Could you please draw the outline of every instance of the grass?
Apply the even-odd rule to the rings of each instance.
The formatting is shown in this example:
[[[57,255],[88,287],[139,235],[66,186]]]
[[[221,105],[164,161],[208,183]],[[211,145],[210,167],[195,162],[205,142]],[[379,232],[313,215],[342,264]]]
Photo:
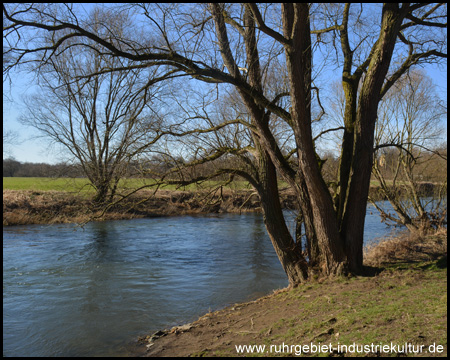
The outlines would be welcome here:
[[[35,177],[3,177],[3,190],[21,190],[44,191],[65,191],[75,193],[79,193],[77,192],[92,194],[94,193],[94,189],[90,184],[89,180],[85,178],[57,178]],[[218,181],[206,181],[198,185],[194,184],[187,186],[179,187],[175,185],[165,185],[160,188],[170,190],[189,190],[208,189],[216,187],[222,184]],[[155,184],[155,180],[149,179],[144,179],[133,178],[129,179],[124,179],[119,182],[119,189],[135,189],[142,186]],[[235,181],[225,187],[237,190],[250,188],[248,182],[244,181]]]
[[[394,266],[399,269],[404,268],[410,268],[410,264],[419,261],[426,261],[433,260],[434,254],[439,253],[446,253],[447,249],[447,243],[446,238],[447,230],[443,228],[437,230],[434,234],[428,235],[422,230],[412,232],[406,231],[402,233],[398,234],[394,237],[386,237],[384,240],[372,247],[365,248],[365,262],[372,266],[383,266],[388,263],[390,267]]]
[[[104,213],[102,208],[92,202],[93,188],[83,179],[65,179],[19,178],[7,179],[10,181],[4,182],[3,197],[3,225],[47,224],[91,221],[125,219],[148,217],[224,212],[240,213],[244,211],[260,211],[259,202],[255,200],[252,192],[247,190],[235,190],[225,189],[218,191],[217,184],[203,184],[203,188],[197,187],[190,191],[174,191],[165,187],[160,189],[156,192],[152,189],[142,189],[137,192],[123,191],[126,186],[133,190],[139,186],[139,180],[135,179],[123,182],[118,194],[123,195],[131,195],[116,203],[112,203]],[[115,198],[120,200],[120,195]]]
[[[92,191],[88,180],[83,178],[54,178],[32,177],[3,177],[3,190],[22,190],[45,191],[65,191],[69,192]]]

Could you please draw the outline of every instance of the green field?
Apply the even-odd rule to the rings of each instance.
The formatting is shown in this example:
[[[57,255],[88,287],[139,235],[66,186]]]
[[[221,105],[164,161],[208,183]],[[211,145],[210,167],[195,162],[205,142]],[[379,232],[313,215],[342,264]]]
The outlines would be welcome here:
[[[86,178],[55,178],[33,177],[3,177],[3,189],[14,190],[52,191],[59,191],[93,193],[94,189]],[[119,188],[124,189],[135,189],[142,186],[154,184],[156,182],[151,179],[134,179],[125,179],[120,181]],[[195,185],[195,184],[179,188],[179,190],[211,189],[221,184],[217,181],[206,181],[199,185]],[[243,181],[235,181],[227,186],[228,187],[234,189],[248,189],[249,187],[248,183]],[[160,187],[169,190],[174,190],[178,188],[176,185],[167,185]]]
[[[44,191],[64,191],[73,193],[94,194],[94,189],[86,178],[61,178],[39,177],[3,177],[3,190],[21,190]],[[160,187],[161,189],[170,190],[212,190],[225,182],[212,181],[205,181],[200,184],[193,184],[188,186],[166,185]],[[136,189],[145,185],[152,185],[156,181],[152,179],[145,179],[131,178],[129,179],[122,179],[119,183],[119,190],[131,190]],[[247,181],[235,180],[224,187],[234,190],[252,189]],[[377,180],[371,180],[370,186],[375,189],[381,185]],[[279,180],[279,189],[289,187],[286,182]],[[154,189],[154,187],[149,187],[149,189]],[[388,185],[391,182],[387,181]]]
[[[3,189],[18,190],[48,191],[52,190],[57,191],[66,191],[71,192],[86,191],[90,191],[89,180],[81,178],[58,178],[24,177],[3,177]]]

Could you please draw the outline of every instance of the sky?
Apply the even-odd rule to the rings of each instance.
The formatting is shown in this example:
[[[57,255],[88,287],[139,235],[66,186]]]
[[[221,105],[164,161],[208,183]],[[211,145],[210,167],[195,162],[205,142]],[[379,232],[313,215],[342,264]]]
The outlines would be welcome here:
[[[23,72],[12,75],[12,83],[3,81],[3,132],[7,131],[11,131],[16,134],[16,138],[13,144],[4,144],[3,159],[11,157],[21,162],[44,163],[54,164],[65,160],[64,154],[59,147],[51,146],[47,139],[38,136],[40,135],[35,129],[22,125],[19,121],[23,109],[21,102],[24,96],[31,95],[38,89],[34,82],[32,75]],[[447,68],[434,65],[427,65],[425,71],[432,79],[437,86],[437,90],[443,99],[447,97]],[[330,84],[340,80],[339,70],[336,72],[327,74]],[[446,128],[446,121],[444,125]]]
[[[3,158],[11,157],[21,162],[42,163],[55,164],[64,161],[65,157],[63,156],[60,148],[54,146],[50,146],[48,140],[39,136],[40,135],[35,129],[22,125],[19,121],[22,111],[21,99],[26,95],[30,95],[35,92],[37,87],[33,84],[33,78],[22,73],[14,78],[13,90],[9,88],[9,84],[4,83],[3,110],[3,131],[13,131],[18,137],[13,144],[7,146],[3,154]],[[432,78],[442,96],[446,98],[447,90],[447,70],[434,67],[428,67],[426,70],[428,75]],[[339,81],[339,76],[338,76],[330,82]]]

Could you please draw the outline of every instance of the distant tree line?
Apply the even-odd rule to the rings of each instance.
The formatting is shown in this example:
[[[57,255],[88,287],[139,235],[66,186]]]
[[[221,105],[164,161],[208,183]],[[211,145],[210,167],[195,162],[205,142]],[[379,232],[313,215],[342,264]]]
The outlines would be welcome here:
[[[9,157],[8,159],[3,159],[3,177],[85,177],[84,173],[79,165],[62,163],[56,164],[37,163],[21,162]]]
[[[3,177],[75,177],[82,178],[86,177],[80,164],[60,163],[56,164],[21,162],[13,158],[3,159]],[[414,167],[413,172],[419,181],[439,183],[446,182],[447,166],[447,144],[442,144],[431,150],[422,152]],[[162,156],[154,155],[150,159],[133,162],[129,164],[126,177],[142,177],[159,179],[162,175],[170,172],[182,159],[172,159]],[[229,167],[235,165],[236,159],[232,157],[228,157],[197,165],[184,169],[182,176],[186,181],[199,178],[207,178],[216,173],[217,169]],[[386,148],[375,163],[385,179],[392,180],[395,174],[394,165],[399,158],[399,151],[395,148]],[[323,162],[322,173],[328,185],[332,186],[338,174],[339,166],[339,157],[329,151],[322,154]],[[224,174],[213,178],[217,180],[225,180],[228,176]],[[404,180],[404,175],[400,174],[401,179]],[[189,159],[184,161],[189,164]]]

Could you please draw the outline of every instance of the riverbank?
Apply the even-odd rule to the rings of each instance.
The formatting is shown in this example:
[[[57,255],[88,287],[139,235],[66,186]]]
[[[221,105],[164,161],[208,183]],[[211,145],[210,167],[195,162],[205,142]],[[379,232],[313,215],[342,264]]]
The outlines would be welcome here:
[[[37,224],[78,223],[84,223],[90,221],[129,219],[149,217],[220,213],[261,212],[258,194],[254,191],[248,189],[232,190],[228,188],[211,188],[207,190],[191,190],[187,191],[171,190],[155,190],[143,189],[126,198],[122,201],[106,209],[95,207],[87,193],[80,191],[76,192],[68,185],[68,191],[44,190],[21,190],[3,189],[3,226]],[[295,209],[297,205],[295,196],[290,189],[280,190],[281,205],[285,209]],[[377,186],[370,186],[369,195],[373,201],[384,200],[383,194]],[[435,189],[433,184],[424,182],[422,194],[431,194]],[[115,202],[120,197],[116,197]]]
[[[150,190],[142,190],[137,193],[110,207],[104,212],[102,207],[96,209],[88,197],[80,194],[61,191],[4,190],[3,191],[3,226],[35,224],[78,223],[93,221],[128,219],[151,217],[185,215],[213,213],[235,213],[253,211],[260,211],[259,199],[253,191],[224,189],[220,191],[191,191],[159,190],[155,193]],[[284,208],[292,208],[295,204],[295,197],[291,194],[284,194],[282,199]]]
[[[365,253],[365,263],[370,266],[376,275],[364,277],[339,278],[320,282],[312,282],[291,290],[283,289],[251,302],[234,305],[224,309],[206,314],[194,322],[141,337],[134,355],[149,356],[284,356],[295,355],[320,356],[447,356],[447,232],[445,228],[436,234],[425,236],[418,234],[411,236],[406,233],[395,239],[390,239]],[[343,353],[338,354],[338,344]]]

